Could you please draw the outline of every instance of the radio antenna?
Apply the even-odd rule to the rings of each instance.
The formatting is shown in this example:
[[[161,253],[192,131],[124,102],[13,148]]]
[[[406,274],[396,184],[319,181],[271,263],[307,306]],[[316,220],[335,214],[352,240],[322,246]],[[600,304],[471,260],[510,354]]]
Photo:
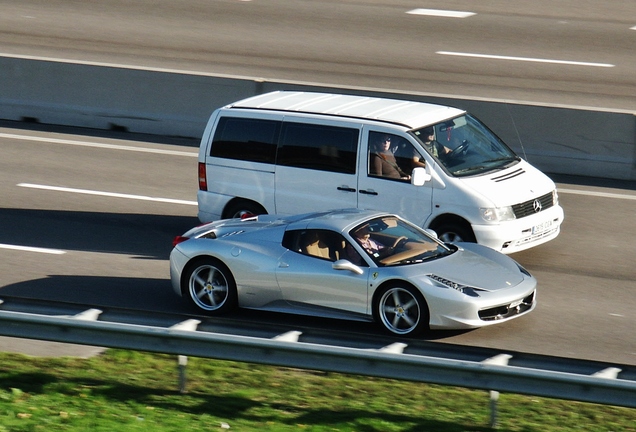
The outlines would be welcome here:
[[[512,122],[515,132],[517,135],[518,140],[520,144],[524,159],[527,161],[528,160],[524,145],[517,127],[509,107],[509,103],[506,103],[506,107],[510,118]]]

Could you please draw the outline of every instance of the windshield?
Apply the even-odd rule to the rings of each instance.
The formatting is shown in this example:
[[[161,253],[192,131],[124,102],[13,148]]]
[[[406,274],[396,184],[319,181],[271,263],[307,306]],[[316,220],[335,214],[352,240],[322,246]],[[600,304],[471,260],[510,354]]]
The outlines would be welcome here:
[[[370,220],[352,229],[349,234],[377,265],[381,266],[419,263],[448,255],[453,251],[432,237],[423,230],[394,216],[387,216]]]
[[[481,122],[468,114],[434,125],[415,130],[411,132],[420,142],[426,151],[438,161],[450,174],[458,177],[481,174],[487,172],[506,168],[519,162],[520,158],[500,139]]]

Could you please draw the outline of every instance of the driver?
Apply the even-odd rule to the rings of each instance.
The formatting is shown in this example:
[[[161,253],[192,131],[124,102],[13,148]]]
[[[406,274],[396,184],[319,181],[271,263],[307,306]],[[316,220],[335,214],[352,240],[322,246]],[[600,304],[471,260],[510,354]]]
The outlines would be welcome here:
[[[424,143],[424,148],[433,156],[437,158],[441,156],[447,155],[451,150],[447,147],[438,142],[435,138],[434,127],[429,127],[424,129],[424,134],[423,134],[425,138]]]
[[[369,225],[365,225],[354,233],[356,238],[356,239],[365,250],[372,255],[378,254],[380,250],[384,249],[386,247],[382,244],[372,239],[370,236]]]

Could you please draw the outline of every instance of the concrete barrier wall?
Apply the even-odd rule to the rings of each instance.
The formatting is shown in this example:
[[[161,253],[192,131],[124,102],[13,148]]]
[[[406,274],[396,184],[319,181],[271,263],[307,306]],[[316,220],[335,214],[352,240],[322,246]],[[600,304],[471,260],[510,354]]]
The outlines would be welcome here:
[[[12,57],[0,57],[0,118],[7,120],[27,120],[50,124],[106,129],[123,129],[133,132],[200,138],[210,113],[216,108],[240,99],[272,90],[324,91],[378,96],[438,103],[468,110],[485,122],[519,154],[545,172],[579,175],[626,180],[636,180],[636,116],[629,112],[597,111],[571,107],[540,106],[509,102],[454,98],[422,94],[381,92],[376,90],[329,87],[312,84],[279,82],[206,75],[185,74],[168,71],[134,69],[91,64],[80,64]]]

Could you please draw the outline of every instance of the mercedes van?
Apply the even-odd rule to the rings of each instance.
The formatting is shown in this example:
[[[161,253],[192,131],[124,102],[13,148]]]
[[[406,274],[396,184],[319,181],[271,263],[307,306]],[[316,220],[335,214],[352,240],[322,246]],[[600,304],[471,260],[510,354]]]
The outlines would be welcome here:
[[[357,207],[397,213],[420,226],[434,230],[441,240],[448,242],[470,241],[482,244],[504,253],[517,252],[557,238],[564,216],[553,181],[514,153],[506,144],[474,116],[462,110],[450,107],[410,101],[358,96],[307,92],[277,91],[248,98],[218,109],[211,116],[203,134],[198,158],[198,217],[203,222],[252,214],[293,214],[332,209]]]

